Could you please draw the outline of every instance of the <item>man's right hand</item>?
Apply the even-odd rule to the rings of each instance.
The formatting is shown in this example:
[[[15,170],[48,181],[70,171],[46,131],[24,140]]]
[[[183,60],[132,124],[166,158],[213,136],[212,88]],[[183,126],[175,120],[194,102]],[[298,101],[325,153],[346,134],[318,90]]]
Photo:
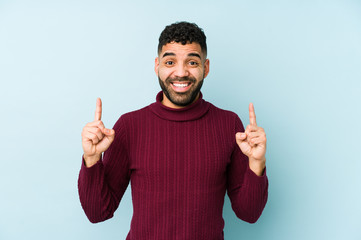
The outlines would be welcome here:
[[[113,129],[107,129],[101,120],[102,110],[102,103],[99,97],[96,102],[96,108],[95,117],[94,121],[89,123],[83,128],[82,135],[82,148],[83,146],[85,164],[87,167],[91,167],[100,159],[103,152],[107,150],[113,141],[114,140],[115,132]]]

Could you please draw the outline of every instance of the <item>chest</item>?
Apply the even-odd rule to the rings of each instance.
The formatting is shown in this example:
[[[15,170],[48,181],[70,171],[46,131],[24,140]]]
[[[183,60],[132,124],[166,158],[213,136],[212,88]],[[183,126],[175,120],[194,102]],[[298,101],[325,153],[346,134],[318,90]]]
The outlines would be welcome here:
[[[228,128],[224,126],[215,126],[212,121],[204,120],[205,121],[183,122],[149,122],[141,127],[132,130],[137,132],[130,141],[129,153],[130,161],[130,166],[132,173],[131,181],[143,185],[147,185],[149,189],[154,188],[166,189],[170,192],[172,187],[182,182],[186,182],[196,188],[211,186],[216,182],[224,181],[227,167],[229,163],[233,148],[234,139],[234,133]]]

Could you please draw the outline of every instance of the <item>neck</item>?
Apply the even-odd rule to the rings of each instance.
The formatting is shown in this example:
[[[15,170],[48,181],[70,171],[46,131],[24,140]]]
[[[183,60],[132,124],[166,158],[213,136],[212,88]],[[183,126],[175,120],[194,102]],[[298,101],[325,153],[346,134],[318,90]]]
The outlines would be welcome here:
[[[193,102],[188,105],[184,106],[180,106],[175,104],[170,101],[164,93],[163,94],[163,99],[161,103],[165,106],[170,108],[179,109],[186,107],[192,104],[198,100],[200,93],[198,93],[196,98],[195,98]]]
[[[211,104],[205,101],[201,92],[197,96],[197,100],[191,104],[187,106],[183,107],[179,106],[172,107],[171,105],[165,105],[163,102],[164,96],[161,90],[156,97],[156,102],[150,105],[150,108],[154,114],[161,118],[165,120],[176,121],[190,121],[198,119],[204,116],[208,111],[211,105]]]

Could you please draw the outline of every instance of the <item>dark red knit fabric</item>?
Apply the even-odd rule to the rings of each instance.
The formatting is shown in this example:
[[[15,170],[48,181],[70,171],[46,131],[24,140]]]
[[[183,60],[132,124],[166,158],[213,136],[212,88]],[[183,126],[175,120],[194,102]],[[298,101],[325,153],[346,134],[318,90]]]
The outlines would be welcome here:
[[[87,169],[83,164],[80,171],[78,185],[81,204],[88,218],[93,223],[103,221],[112,217],[130,181],[133,205],[133,215],[130,229],[127,239],[164,240],[182,239],[201,240],[223,239],[224,222],[222,212],[226,190],[231,201],[233,210],[240,219],[253,223],[259,218],[267,201],[268,189],[268,182],[265,171],[263,176],[259,177],[249,169],[247,157],[242,154],[235,140],[235,133],[244,130],[241,122],[237,115],[229,111],[222,110],[203,100],[202,96],[193,104],[181,109],[168,108],[161,104],[162,92],[159,92],[156,102],[144,108],[121,116],[115,125],[115,140],[99,162]]]

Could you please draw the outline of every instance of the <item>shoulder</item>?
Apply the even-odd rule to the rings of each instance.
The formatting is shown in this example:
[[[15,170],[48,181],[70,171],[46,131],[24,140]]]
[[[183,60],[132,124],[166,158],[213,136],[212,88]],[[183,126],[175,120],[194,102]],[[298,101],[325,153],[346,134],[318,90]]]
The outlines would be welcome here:
[[[243,124],[241,120],[238,115],[234,112],[229,110],[227,110],[217,107],[214,105],[210,103],[210,110],[209,112],[211,116],[222,121],[223,124],[226,124],[230,127],[234,129],[236,129],[236,131],[243,131]]]
[[[120,116],[114,126],[114,129],[118,129],[127,126],[132,125],[132,123],[140,121],[147,115],[149,114],[149,106],[148,106],[143,107],[143,108],[126,113]]]
[[[234,112],[232,111],[223,109],[216,106],[211,103],[209,103],[210,105],[210,113],[215,115],[216,116],[220,117],[227,118],[235,120],[235,119],[239,119],[238,115]]]
[[[133,119],[142,117],[148,113],[149,111],[149,105],[144,107],[143,108],[126,113],[121,116],[120,119],[122,119],[126,121],[132,120]]]

